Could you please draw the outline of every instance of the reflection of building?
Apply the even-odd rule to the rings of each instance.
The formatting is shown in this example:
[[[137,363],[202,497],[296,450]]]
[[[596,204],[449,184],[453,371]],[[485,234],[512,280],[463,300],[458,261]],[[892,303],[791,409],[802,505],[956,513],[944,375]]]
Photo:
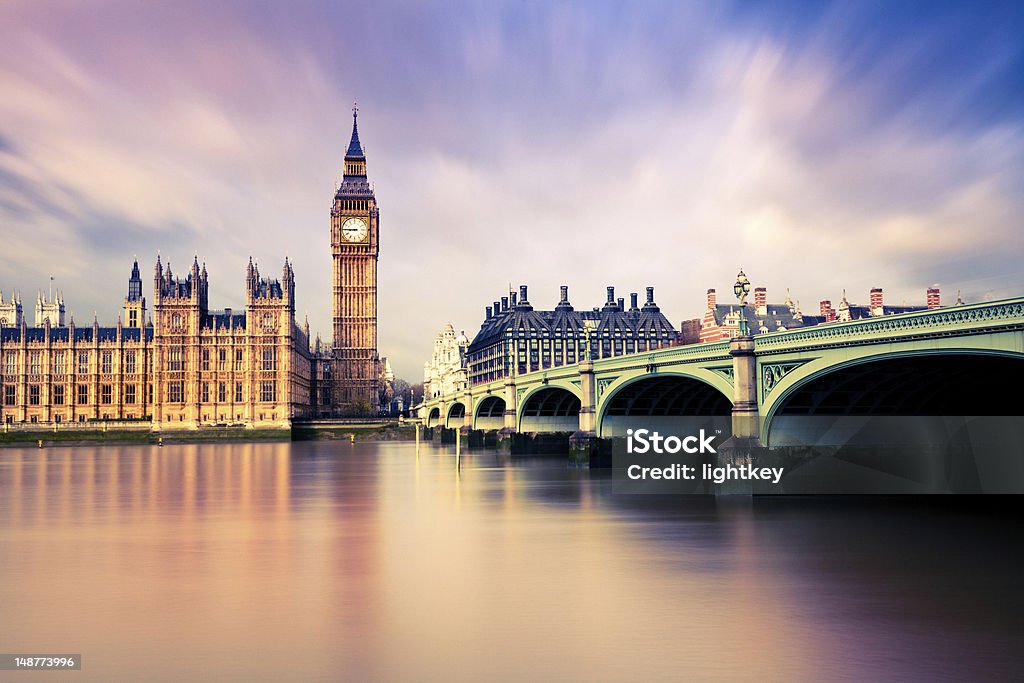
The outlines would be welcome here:
[[[62,310],[44,318],[42,327],[28,328],[22,316],[19,325],[0,329],[1,413],[5,422],[53,422],[116,419],[152,419],[154,428],[220,424],[285,425],[309,409],[310,364],[307,335],[294,324],[294,273],[286,259],[281,280],[262,279],[251,260],[246,274],[246,311],[209,311],[207,270],[195,260],[186,278],[176,278],[158,257],[155,270],[153,319],[148,324],[138,264],[134,264],[124,305],[124,316],[115,327],[100,327],[97,321],[85,328],[59,325]]]
[[[817,316],[802,313],[799,301],[794,302],[788,289],[785,301],[780,304],[768,304],[766,287],[755,287],[753,305],[748,305],[742,309],[746,318],[748,330],[753,334],[790,330],[837,320],[846,321],[936,308],[940,307],[940,292],[937,285],[927,289],[927,304],[923,306],[894,306],[884,305],[882,288],[874,288],[869,292],[869,306],[852,305],[847,301],[845,290],[837,309],[833,308],[831,300],[820,300]],[[716,289],[708,289],[705,312],[703,318],[683,323],[683,343],[716,341],[739,335],[740,308],[736,302],[717,304]]]
[[[452,324],[448,323],[435,339],[431,360],[424,363],[424,397],[430,398],[455,395],[465,389],[469,385],[466,367],[466,353],[469,342],[464,333],[456,334]]]
[[[470,380],[473,384],[490,381],[506,375],[510,369],[517,374],[577,363],[586,353],[589,328],[591,351],[594,358],[612,357],[651,350],[675,344],[679,335],[654,301],[654,287],[647,287],[645,304],[639,306],[637,293],[631,293],[630,308],[626,308],[624,299],[615,299],[613,287],[607,287],[607,299],[604,305],[591,311],[576,311],[568,299],[568,286],[561,287],[561,298],[553,311],[536,311],[527,300],[527,287],[522,285],[518,296],[513,292],[487,308],[484,323],[467,351]]]

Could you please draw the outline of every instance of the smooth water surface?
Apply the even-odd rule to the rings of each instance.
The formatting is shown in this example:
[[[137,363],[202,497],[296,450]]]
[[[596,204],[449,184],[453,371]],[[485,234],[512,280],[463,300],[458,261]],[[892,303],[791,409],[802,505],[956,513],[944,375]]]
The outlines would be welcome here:
[[[1015,499],[985,506],[944,503],[950,499],[764,499],[724,502],[701,498],[612,495],[608,475],[569,467],[559,459],[509,459],[487,452],[464,455],[458,468],[452,450],[403,444],[289,443],[0,449],[0,652],[83,654],[79,672],[0,672],[0,680],[488,681],[493,680],[950,680],[1018,678],[1024,658],[1024,597]]]

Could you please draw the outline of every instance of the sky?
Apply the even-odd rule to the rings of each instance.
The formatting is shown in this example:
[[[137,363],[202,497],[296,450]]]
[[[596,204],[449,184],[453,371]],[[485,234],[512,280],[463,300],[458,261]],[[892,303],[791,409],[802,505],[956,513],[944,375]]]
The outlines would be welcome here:
[[[285,255],[295,263],[297,316],[330,340],[329,210],[351,131],[351,104],[358,100],[360,133],[380,208],[379,347],[400,377],[418,382],[436,334],[448,321],[473,338],[491,301],[524,283],[535,308],[553,308],[563,283],[579,309],[600,305],[610,284],[622,298],[651,284],[662,309],[675,324],[702,315],[708,287],[727,301],[739,267],[777,303],[789,288],[804,312],[816,312],[821,298],[865,303],[871,287],[884,287],[887,303],[923,304],[926,287],[939,283],[946,303],[1024,295],[1024,5],[1017,3],[435,2],[60,2],[29,0],[0,5],[0,290],[19,289],[30,304],[52,275],[75,319],[115,323],[134,257],[139,258],[149,299],[156,253],[183,275],[195,255],[208,264],[211,308],[243,307],[245,266],[252,255],[265,276],[279,277]]]

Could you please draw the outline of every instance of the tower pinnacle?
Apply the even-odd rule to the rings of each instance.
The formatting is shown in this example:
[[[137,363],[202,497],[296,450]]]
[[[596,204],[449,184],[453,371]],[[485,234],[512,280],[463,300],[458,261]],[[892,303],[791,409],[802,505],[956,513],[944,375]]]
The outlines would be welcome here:
[[[358,106],[355,102],[352,109],[353,115],[353,127],[350,142],[345,157],[346,161],[351,160],[365,160],[365,156],[359,139],[357,122],[358,112]]]

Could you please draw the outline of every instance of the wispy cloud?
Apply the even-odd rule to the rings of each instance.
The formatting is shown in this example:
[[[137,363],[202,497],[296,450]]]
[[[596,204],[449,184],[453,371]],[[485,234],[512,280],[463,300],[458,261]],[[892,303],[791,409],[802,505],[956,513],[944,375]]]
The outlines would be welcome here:
[[[660,304],[675,319],[699,315],[706,286],[728,287],[738,266],[778,295],[789,286],[808,311],[819,300],[883,285],[891,299],[918,300],[932,281],[974,297],[1020,294],[1024,245],[1024,131],[1022,127],[1022,11],[1013,4],[926,12],[839,3],[809,9],[672,3],[625,6],[594,3],[353,7],[315,3],[258,9],[250,4],[148,6],[110,1],[86,8],[37,2],[10,4],[0,11],[0,215],[0,287],[30,290],[56,274],[74,311],[114,319],[133,254],[150,263],[157,250],[181,264],[198,252],[210,264],[213,305],[240,305],[244,262],[251,252],[273,273],[287,253],[296,263],[300,315],[308,310],[313,329],[330,330],[328,209],[348,133],[351,100],[361,102],[360,126],[382,210],[381,346],[401,375],[415,377],[437,330],[449,319],[472,335],[486,305],[511,282],[529,283],[534,304],[551,305],[560,283],[570,284],[577,306],[598,305],[606,283],[627,291],[656,284]]]

